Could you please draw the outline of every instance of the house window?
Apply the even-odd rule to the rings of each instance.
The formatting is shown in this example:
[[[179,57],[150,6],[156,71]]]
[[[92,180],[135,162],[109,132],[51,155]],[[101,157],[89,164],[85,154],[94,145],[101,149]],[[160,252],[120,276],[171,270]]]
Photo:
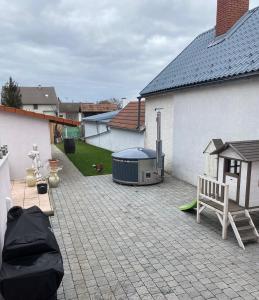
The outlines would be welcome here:
[[[235,160],[227,159],[226,162],[226,172],[232,174],[238,175],[240,174],[241,162],[237,160]]]
[[[33,109],[36,110],[38,109],[38,104],[33,104]]]

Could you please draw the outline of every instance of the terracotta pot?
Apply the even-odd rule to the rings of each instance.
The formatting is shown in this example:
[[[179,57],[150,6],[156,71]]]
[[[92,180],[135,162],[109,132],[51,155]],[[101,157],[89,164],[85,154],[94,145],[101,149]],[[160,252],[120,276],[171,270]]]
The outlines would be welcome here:
[[[49,159],[49,163],[50,169],[57,169],[58,167],[58,160],[53,159]]]

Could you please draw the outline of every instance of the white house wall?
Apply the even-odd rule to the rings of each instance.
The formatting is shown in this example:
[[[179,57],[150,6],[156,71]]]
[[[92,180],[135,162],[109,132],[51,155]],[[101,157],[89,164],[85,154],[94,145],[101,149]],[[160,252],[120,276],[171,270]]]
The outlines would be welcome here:
[[[43,120],[20,115],[12,113],[0,112],[0,144],[7,144],[9,149],[9,159],[10,171],[11,179],[21,179],[25,178],[26,174],[26,168],[31,167],[31,159],[29,159],[27,155],[32,149],[33,143],[38,145],[42,162],[45,163],[51,158],[51,153],[50,136],[49,123],[47,120]]]
[[[85,133],[85,138],[89,138],[99,134],[102,133],[107,132],[107,126],[108,125],[99,123],[93,122],[86,122],[88,123],[84,123]]]
[[[86,142],[92,145],[106,149],[114,152],[123,150],[128,148],[139,147],[144,147],[144,132],[140,133],[132,131],[113,128],[111,128],[110,131],[99,135],[87,138],[86,137]]]
[[[158,96],[148,97],[146,101],[146,145],[153,145],[155,140],[155,116],[154,107],[162,107],[166,108],[162,112],[162,136],[164,140],[164,149],[167,159],[167,167],[169,166],[168,161],[173,162],[171,169],[176,177],[196,185],[198,175],[204,173],[204,161],[203,150],[212,138],[220,138],[224,141],[247,140],[259,139],[259,120],[258,116],[259,106],[259,82],[258,78],[254,78],[201,87],[191,88],[171,93],[166,96]]]
[[[249,206],[251,207],[255,206],[259,206],[259,162],[253,162],[252,164],[251,177],[250,194],[250,199]]]
[[[173,94],[169,95],[156,97],[147,98],[149,99],[145,102],[145,123],[146,127],[145,140],[145,147],[155,150],[156,146],[157,133],[156,114],[155,108],[162,108],[161,113],[161,129],[162,145],[163,151],[166,155],[165,156],[165,171],[172,173],[172,165],[173,145],[172,141],[173,133]]]
[[[44,113],[44,114],[56,116],[57,106],[55,105],[38,105],[38,108],[36,109],[34,109],[33,105],[23,105],[23,109],[26,110],[38,113]]]

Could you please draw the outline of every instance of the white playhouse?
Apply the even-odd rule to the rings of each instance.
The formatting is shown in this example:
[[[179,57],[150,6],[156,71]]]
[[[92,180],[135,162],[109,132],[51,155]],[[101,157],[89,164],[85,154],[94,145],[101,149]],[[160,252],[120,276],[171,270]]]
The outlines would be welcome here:
[[[258,241],[259,235],[254,225],[249,212],[259,210],[259,140],[247,141],[228,142],[219,147],[211,153],[214,161],[217,155],[217,180],[214,179],[215,173],[207,177],[203,176],[199,176],[197,196],[197,221],[200,222],[200,213],[206,208],[214,210],[219,219],[223,229],[222,234],[223,239],[227,239],[227,228],[230,223],[238,241],[239,245],[244,248],[244,242],[254,241]]]

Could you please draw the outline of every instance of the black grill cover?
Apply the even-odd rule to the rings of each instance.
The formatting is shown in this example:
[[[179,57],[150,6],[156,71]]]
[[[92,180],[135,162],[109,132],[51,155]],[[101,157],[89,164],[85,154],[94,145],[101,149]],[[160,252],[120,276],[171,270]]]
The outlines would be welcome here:
[[[62,280],[64,273],[62,257],[56,240],[51,228],[48,217],[37,207],[32,207],[28,209],[23,209],[19,207],[15,207],[9,210],[3,253],[3,260],[0,272],[0,292],[3,296],[5,300],[55,300],[57,290]]]
[[[7,229],[5,234],[5,238],[2,256],[3,257],[3,261],[7,262],[18,257],[33,255],[42,253],[55,251],[60,252],[56,239],[52,231],[50,223],[48,217],[36,206],[27,209],[23,209],[19,207],[14,207],[9,210],[7,220]]]
[[[21,259],[14,260],[10,263],[3,262],[0,274],[0,290],[5,300],[45,300],[56,299],[56,292],[62,280],[64,272],[61,254],[52,252],[53,253],[46,253],[39,255],[28,257],[24,257]]]

